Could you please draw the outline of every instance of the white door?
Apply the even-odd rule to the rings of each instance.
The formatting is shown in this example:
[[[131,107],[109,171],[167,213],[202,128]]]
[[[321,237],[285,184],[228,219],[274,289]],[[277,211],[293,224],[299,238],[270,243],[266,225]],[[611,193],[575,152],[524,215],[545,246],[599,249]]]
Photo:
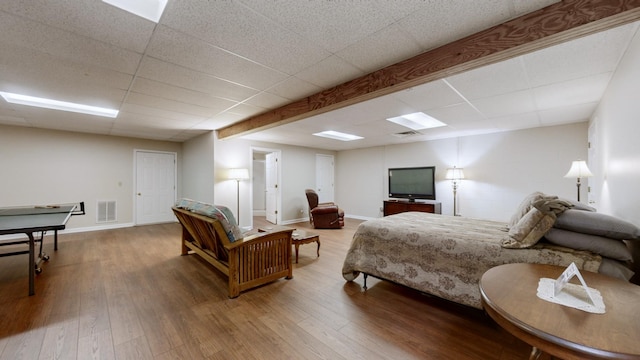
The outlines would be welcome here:
[[[266,220],[274,224],[277,224],[277,215],[278,183],[278,158],[277,153],[266,153],[265,170],[266,194]]]
[[[316,192],[318,192],[319,202],[334,202],[334,157],[331,155],[316,154]]]
[[[136,194],[135,198],[136,214],[136,224],[140,225],[146,224],[175,221],[171,208],[175,201],[176,195],[176,162],[174,153],[164,153],[156,152],[136,151]]]

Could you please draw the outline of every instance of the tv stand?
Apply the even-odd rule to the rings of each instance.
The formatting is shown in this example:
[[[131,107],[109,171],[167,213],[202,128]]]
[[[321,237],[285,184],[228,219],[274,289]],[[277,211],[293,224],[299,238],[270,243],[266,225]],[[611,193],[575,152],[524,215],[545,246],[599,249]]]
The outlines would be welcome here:
[[[411,199],[414,201],[408,200],[385,200],[383,206],[383,215],[386,216],[404,212],[414,211],[430,213],[441,214],[441,203],[433,201],[415,201],[415,199]]]

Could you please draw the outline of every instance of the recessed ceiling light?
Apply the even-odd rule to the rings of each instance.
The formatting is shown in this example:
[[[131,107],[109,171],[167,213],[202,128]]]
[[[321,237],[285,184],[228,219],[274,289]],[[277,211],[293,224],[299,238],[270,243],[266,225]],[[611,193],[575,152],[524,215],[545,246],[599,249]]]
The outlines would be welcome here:
[[[44,108],[88,114],[113,118],[117,117],[119,111],[117,110],[98,107],[61,101],[18,94],[4,92],[0,92],[0,94],[7,102],[11,103]]]
[[[415,113],[409,114],[391,118],[388,118],[387,120],[409,128],[415,130],[419,130],[438,127],[446,126],[446,124],[428,115],[421,112],[417,112]]]
[[[101,0],[104,2],[136,15],[157,23],[158,23],[167,3],[167,0]]]
[[[364,138],[356,135],[355,135],[343,133],[335,131],[322,131],[324,132],[314,133],[313,135],[337,140],[346,141],[350,141],[354,140],[363,139]]]

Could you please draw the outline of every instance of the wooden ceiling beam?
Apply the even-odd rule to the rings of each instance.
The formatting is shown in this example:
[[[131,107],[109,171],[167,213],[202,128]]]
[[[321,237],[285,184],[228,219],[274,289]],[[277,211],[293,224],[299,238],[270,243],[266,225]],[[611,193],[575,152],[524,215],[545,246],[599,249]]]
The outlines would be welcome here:
[[[424,53],[381,69],[302,99],[216,130],[219,139],[230,138],[278,126],[381,96],[518,56],[631,22],[640,20],[640,0],[565,0]]]

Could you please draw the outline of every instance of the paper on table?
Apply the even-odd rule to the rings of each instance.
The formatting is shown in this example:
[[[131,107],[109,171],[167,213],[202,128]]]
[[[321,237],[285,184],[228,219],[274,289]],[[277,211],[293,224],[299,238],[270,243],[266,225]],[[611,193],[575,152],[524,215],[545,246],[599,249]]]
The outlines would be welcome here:
[[[544,300],[578,309],[587,312],[601,314],[605,314],[605,305],[602,297],[599,291],[595,289],[569,283],[564,284],[563,288],[554,295],[554,287],[556,283],[555,279],[541,278],[538,285],[537,296]]]

